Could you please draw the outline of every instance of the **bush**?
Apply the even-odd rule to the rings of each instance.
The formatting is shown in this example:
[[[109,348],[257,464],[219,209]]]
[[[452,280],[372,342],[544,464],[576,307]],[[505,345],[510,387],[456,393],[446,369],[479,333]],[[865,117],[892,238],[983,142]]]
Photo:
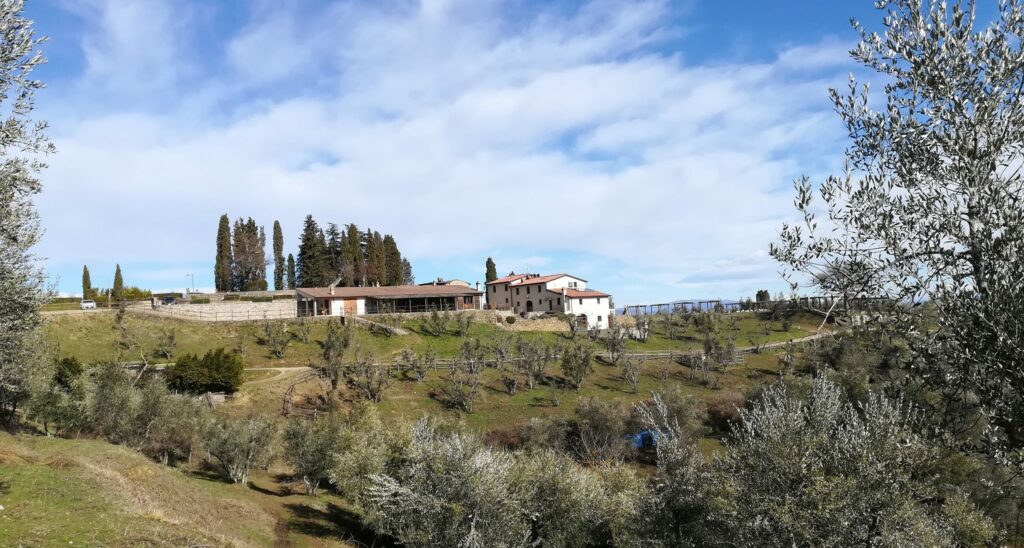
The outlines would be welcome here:
[[[707,405],[706,417],[704,420],[706,426],[711,429],[713,433],[720,434],[727,434],[732,430],[732,426],[741,423],[742,419],[740,410],[743,408],[746,402],[744,396],[738,393],[732,393],[713,399]]]
[[[223,297],[223,301],[237,301],[241,300],[241,296],[237,294],[225,294]]]
[[[509,325],[515,324],[516,322],[516,318],[514,315],[510,315],[505,318],[505,322]]]
[[[189,301],[190,304],[210,304],[210,298],[191,298]]]
[[[220,392],[233,393],[240,387],[243,381],[243,364],[241,358],[237,355],[220,348],[206,353],[202,358],[192,354],[186,354],[165,370],[166,377],[168,386],[172,389],[197,394],[208,392]]]
[[[207,451],[224,474],[234,482],[247,485],[251,469],[267,465],[272,455],[271,449],[276,430],[274,424],[269,420],[258,418],[251,418],[247,420],[219,419],[211,423],[204,434],[204,441]]]
[[[299,419],[292,419],[284,431],[284,458],[293,469],[296,476],[301,477],[308,495],[314,496],[320,484],[338,464],[338,446],[341,440],[342,424],[336,416],[329,415],[315,420]]]
[[[248,299],[252,302],[257,303],[264,303],[273,301],[273,297],[269,296],[255,296],[257,297],[252,297]]]

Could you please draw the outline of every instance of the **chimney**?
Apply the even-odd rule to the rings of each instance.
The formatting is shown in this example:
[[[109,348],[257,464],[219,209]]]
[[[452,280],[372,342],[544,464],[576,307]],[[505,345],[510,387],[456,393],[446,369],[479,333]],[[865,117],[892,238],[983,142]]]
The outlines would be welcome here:
[[[475,288],[478,292],[480,289],[480,283],[478,280],[475,284]]]

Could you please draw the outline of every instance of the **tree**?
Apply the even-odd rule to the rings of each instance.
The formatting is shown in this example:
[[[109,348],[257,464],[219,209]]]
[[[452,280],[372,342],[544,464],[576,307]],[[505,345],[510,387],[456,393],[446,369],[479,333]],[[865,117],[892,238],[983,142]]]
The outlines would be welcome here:
[[[530,531],[514,475],[514,459],[510,454],[486,448],[476,437],[459,434],[442,434],[422,420],[412,434],[406,457],[389,473],[369,476],[370,483],[365,502],[367,523],[380,533],[391,535],[404,546],[416,547],[447,546],[529,546]]]
[[[325,286],[334,280],[329,280],[329,264],[327,254],[327,246],[324,234],[311,215],[307,215],[301,236],[297,260],[297,278],[296,283],[298,287],[318,287]]]
[[[210,456],[214,459],[226,476],[234,482],[247,485],[251,468],[257,468],[268,463],[272,454],[272,443],[276,430],[273,422],[260,418],[253,417],[245,420],[229,419],[218,419],[213,421],[206,430],[203,437],[205,446]]]
[[[320,483],[328,477],[338,464],[338,452],[342,434],[342,424],[336,416],[332,414],[311,420],[299,418],[290,420],[283,434],[285,461],[293,468],[295,475],[301,477],[308,495],[315,496]]]
[[[233,289],[237,291],[263,291],[267,289],[266,275],[265,236],[264,230],[251,218],[244,220],[240,218],[235,222],[233,236]]]
[[[275,220],[273,227],[273,241],[274,279],[274,290],[280,290],[284,289],[285,269],[285,260],[283,254],[283,234],[279,221]]]
[[[292,254],[289,254],[287,260],[287,289],[296,289],[297,278],[296,277],[296,265],[294,257]]]
[[[366,285],[366,261],[361,244],[362,240],[362,235],[358,228],[355,224],[347,224],[346,229],[345,245],[346,243],[345,259],[348,264],[352,265],[352,286],[362,286]]]
[[[479,340],[464,339],[461,347],[460,354],[453,363],[448,375],[446,384],[442,390],[449,404],[471,414],[475,402],[479,397],[481,386],[481,376],[484,365],[482,350]]]
[[[93,298],[93,294],[94,290],[91,281],[89,270],[87,266],[83,266],[82,282],[83,294],[83,299],[89,299]]]
[[[639,365],[633,358],[627,357],[622,364],[622,377],[629,385],[633,394],[637,393],[641,373]]]
[[[195,394],[200,394],[208,392],[221,392],[232,393],[236,392],[243,382],[244,368],[242,358],[221,348],[206,352],[202,357],[191,354],[187,354],[177,359],[175,363],[165,369],[165,376],[167,384],[172,389]]]
[[[263,337],[261,341],[270,351],[272,357],[280,359],[284,357],[285,352],[289,343],[289,336],[286,327],[279,321],[265,319],[263,327]]]
[[[561,368],[563,373],[577,391],[581,389],[583,381],[587,375],[593,372],[592,360],[593,352],[591,348],[584,343],[574,342],[563,349],[561,361]]]
[[[626,337],[627,335],[626,331],[617,321],[608,331],[607,335],[601,340],[608,354],[609,359],[612,364],[618,364],[625,350]]]
[[[739,545],[767,545],[786,539],[786,544],[827,546],[884,545],[985,545],[996,533],[990,521],[954,490],[946,490],[933,471],[942,451],[918,434],[919,419],[901,403],[874,395],[859,409],[844,399],[841,389],[823,376],[814,380],[806,399],[791,395],[786,384],[771,385],[751,411],[740,411],[743,418],[724,458],[717,462],[717,475],[725,488],[734,493],[735,511],[729,538]]]
[[[348,323],[343,325],[337,320],[332,318],[328,321],[326,334],[323,346],[323,352],[324,370],[331,383],[332,391],[336,391],[345,372],[344,357],[353,341],[352,329]]]
[[[231,228],[229,219],[227,214],[223,214],[220,218],[217,232],[215,266],[215,287],[217,292],[227,292],[233,289],[234,284],[233,263],[234,265],[231,243]]]
[[[118,263],[116,266],[113,284],[111,290],[111,297],[116,301],[123,300],[124,284],[121,270]]]
[[[366,240],[366,270],[367,284],[371,286],[380,285],[386,285],[387,277],[387,265],[383,239],[380,233],[368,229],[365,236]]]
[[[386,234],[383,239],[382,245],[386,277],[384,285],[395,286],[403,284],[404,278],[402,256],[398,248],[396,241],[392,235]]]
[[[412,265],[407,259],[403,258],[402,261],[402,285],[415,285],[415,277],[413,273]]]
[[[890,9],[881,36],[854,23],[862,38],[852,53],[854,59],[885,78],[886,109],[875,112],[867,86],[858,87],[852,79],[848,95],[832,89],[832,100],[853,141],[846,152],[846,173],[828,178],[817,192],[824,207],[814,204],[815,193],[806,177],[796,181],[796,205],[803,218],[801,225],[785,225],[770,253],[788,269],[792,282],[828,280],[833,289],[855,288],[873,297],[884,297],[886,324],[896,325],[911,347],[912,383],[922,383],[938,395],[935,413],[953,443],[981,444],[988,453],[1024,468],[1024,379],[1019,373],[1019,350],[1024,344],[1020,312],[1024,307],[1022,252],[1024,248],[1024,179],[1018,165],[1024,146],[1024,47],[1024,5],[1016,1],[1000,2],[997,16],[983,27],[975,21],[974,4],[929,2],[924,9],[916,0],[895,0],[882,4]],[[848,264],[872,275],[866,288],[862,278],[844,279]],[[814,211],[827,210],[828,222],[820,227]],[[936,325],[922,315],[925,308],[936,310]],[[906,307],[897,304],[926,302],[929,306]],[[982,430],[971,427],[982,420]]]
[[[0,96],[7,98],[2,104],[3,131],[0,135],[0,256],[0,415],[10,421],[15,415],[18,405],[28,397],[29,356],[34,352],[30,339],[39,323],[38,307],[47,300],[44,275],[31,251],[40,238],[38,217],[31,198],[42,190],[37,175],[45,166],[39,158],[55,151],[46,134],[47,123],[31,119],[35,92],[45,85],[30,76],[34,68],[45,61],[39,48],[42,40],[35,36],[31,20],[23,16],[23,1],[8,1],[0,3],[0,32],[5,37],[0,42]]]
[[[485,278],[487,283],[491,282],[497,279],[498,277],[495,263],[491,257],[488,257],[486,261],[485,269],[486,267]]]
[[[329,223],[325,234],[326,242],[327,260],[329,276],[332,282],[336,279],[341,278],[340,284],[344,286],[349,285],[347,282],[352,276],[346,273],[347,267],[344,250],[345,242],[345,237],[341,232],[337,224],[333,223]]]

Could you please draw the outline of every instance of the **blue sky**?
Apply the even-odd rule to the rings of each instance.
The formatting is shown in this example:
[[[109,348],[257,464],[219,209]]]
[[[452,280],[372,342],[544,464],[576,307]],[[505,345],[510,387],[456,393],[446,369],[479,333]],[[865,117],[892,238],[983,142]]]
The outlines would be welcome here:
[[[47,231],[38,251],[61,293],[79,293],[82,264],[89,264],[94,285],[109,286],[116,262],[121,264],[127,283],[154,289],[183,289],[194,273],[197,287],[210,287],[218,216],[253,217],[269,229],[276,218],[283,224],[287,251],[295,252],[301,222],[308,212],[322,222],[353,223],[394,234],[421,282],[440,276],[482,281],[484,259],[493,256],[502,275],[508,271],[571,272],[614,294],[618,305],[688,298],[737,298],[786,288],[766,250],[782,223],[793,217],[791,180],[804,174],[819,178],[838,169],[846,138],[827,98],[828,86],[843,85],[854,66],[847,54],[856,37],[848,22],[852,15],[875,27],[881,18],[868,1],[676,2],[433,0],[389,2],[98,0],[29,0],[27,10],[49,41],[44,49],[50,62],[38,72],[50,87],[39,97],[39,116],[49,121],[58,153],[50,159],[38,205]]]

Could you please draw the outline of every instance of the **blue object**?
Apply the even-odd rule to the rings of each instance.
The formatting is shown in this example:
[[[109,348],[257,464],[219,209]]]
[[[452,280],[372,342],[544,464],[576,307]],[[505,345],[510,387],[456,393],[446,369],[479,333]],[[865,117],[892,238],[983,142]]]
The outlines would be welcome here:
[[[634,449],[639,449],[656,447],[660,433],[656,431],[646,430],[625,437],[630,440],[630,441]]]

